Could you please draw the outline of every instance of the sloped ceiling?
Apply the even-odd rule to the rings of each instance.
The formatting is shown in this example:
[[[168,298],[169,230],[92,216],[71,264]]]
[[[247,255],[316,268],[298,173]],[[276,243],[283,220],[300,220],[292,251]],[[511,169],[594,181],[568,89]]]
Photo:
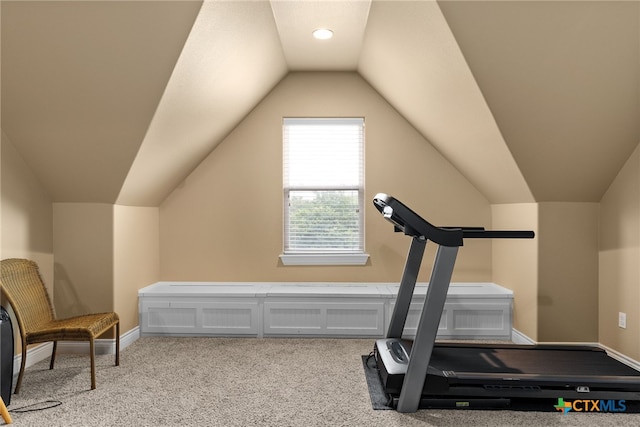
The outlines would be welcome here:
[[[157,206],[242,119],[287,72],[287,68],[269,2],[204,2],[190,31],[190,35],[174,68],[156,112],[117,200],[117,204]]]
[[[447,1],[440,4],[445,17],[481,89],[505,140],[537,201],[599,201],[611,182],[640,140],[639,126],[640,120],[639,86],[640,76],[640,1],[615,1],[453,2]]]
[[[22,2],[2,1],[1,22],[1,124],[4,132],[49,191],[54,201],[114,203],[152,119],[173,68],[200,8],[200,4],[192,2],[60,2],[56,1]]]
[[[490,200],[495,203],[532,202],[533,197],[509,150],[474,78],[436,2],[421,2],[375,2],[371,8],[365,41],[359,64],[359,72],[402,114]]]
[[[138,2],[60,1],[25,2],[1,0],[1,123],[3,132],[48,189],[55,201],[112,203],[156,207],[289,71],[344,70],[358,72],[494,203],[541,201],[598,201],[640,139],[639,121],[640,39],[640,3],[608,1],[468,1],[142,1]],[[335,38],[321,42],[311,39],[311,30],[323,26],[334,28]]]

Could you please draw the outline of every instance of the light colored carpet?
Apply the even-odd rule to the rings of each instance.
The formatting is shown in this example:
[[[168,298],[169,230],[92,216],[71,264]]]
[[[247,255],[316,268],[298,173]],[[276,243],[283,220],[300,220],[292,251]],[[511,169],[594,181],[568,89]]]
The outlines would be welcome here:
[[[372,339],[178,338],[140,338],[121,352],[121,367],[113,366],[113,355],[97,356],[97,390],[90,391],[89,356],[59,354],[54,371],[48,369],[48,359],[27,369],[20,394],[13,395],[9,409],[16,426],[303,426],[524,426],[570,426],[640,426],[640,414],[539,413],[533,412],[421,410],[413,414],[401,414],[394,411],[377,411],[372,409],[360,356],[369,353],[374,345]],[[49,400],[62,402],[58,407],[31,412],[17,412],[22,408],[32,405],[46,406]]]

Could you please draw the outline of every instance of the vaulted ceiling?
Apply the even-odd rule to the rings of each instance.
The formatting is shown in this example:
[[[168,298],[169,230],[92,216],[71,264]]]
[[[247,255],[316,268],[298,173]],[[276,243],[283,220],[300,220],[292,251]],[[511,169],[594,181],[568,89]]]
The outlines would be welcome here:
[[[155,207],[181,182],[287,73],[302,71],[357,71],[493,203],[544,201],[573,201],[598,202],[640,139],[640,3],[635,1],[294,1],[16,1],[1,0],[1,123],[3,134],[17,149],[56,201],[113,203]],[[334,39],[315,41],[310,32],[317,27],[332,27]]]

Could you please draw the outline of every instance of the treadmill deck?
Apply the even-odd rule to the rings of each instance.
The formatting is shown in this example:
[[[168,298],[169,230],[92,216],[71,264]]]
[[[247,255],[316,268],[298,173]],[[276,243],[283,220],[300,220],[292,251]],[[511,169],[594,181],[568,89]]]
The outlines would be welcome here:
[[[457,387],[478,387],[488,390],[511,390],[536,391],[541,389],[580,390],[585,393],[599,390],[640,392],[640,372],[609,356],[602,348],[583,346],[533,345],[469,345],[453,343],[436,343],[431,356],[423,394],[451,393]],[[410,340],[381,339],[376,342],[377,362],[384,388],[390,394],[399,394],[407,367],[412,344]]]

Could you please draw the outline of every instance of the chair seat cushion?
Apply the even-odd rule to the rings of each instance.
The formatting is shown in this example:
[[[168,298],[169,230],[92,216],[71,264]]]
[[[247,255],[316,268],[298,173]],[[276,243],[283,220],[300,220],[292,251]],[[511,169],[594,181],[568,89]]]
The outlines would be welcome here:
[[[114,312],[108,312],[76,316],[64,319],[57,319],[41,325],[37,331],[31,331],[26,333],[27,343],[34,343],[50,341],[65,340],[88,340],[91,338],[95,338],[116,324],[119,320],[118,315]]]

